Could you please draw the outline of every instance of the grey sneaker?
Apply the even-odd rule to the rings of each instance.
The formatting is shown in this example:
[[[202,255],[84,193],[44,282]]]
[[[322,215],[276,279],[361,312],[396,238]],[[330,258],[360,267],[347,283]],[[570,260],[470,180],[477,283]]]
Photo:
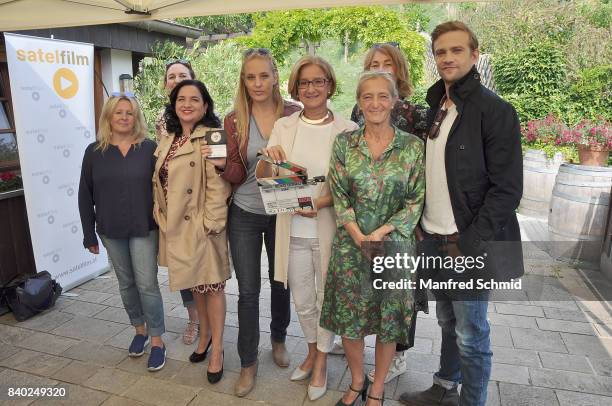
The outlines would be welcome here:
[[[441,386],[434,383],[429,389],[419,392],[405,392],[400,395],[399,400],[402,404],[410,406],[433,406],[437,405],[442,406],[459,406],[459,394],[456,387],[448,390]]]
[[[399,354],[397,352],[393,359],[384,381],[385,384],[389,382],[407,371],[407,366],[406,355],[405,351]],[[375,369],[371,369],[367,375],[369,381],[374,382]]]

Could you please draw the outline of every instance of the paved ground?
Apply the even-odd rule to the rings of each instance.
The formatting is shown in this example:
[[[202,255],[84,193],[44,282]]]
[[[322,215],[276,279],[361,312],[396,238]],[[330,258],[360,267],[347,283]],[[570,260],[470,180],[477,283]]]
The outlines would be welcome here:
[[[187,316],[178,293],[171,293],[167,286],[167,273],[160,271],[166,314],[168,360],[164,369],[156,373],[146,371],[146,356],[139,359],[128,359],[126,350],[133,332],[122,306],[115,276],[109,273],[72,290],[76,297],[61,297],[54,309],[25,322],[17,323],[10,314],[0,317],[0,387],[20,385],[60,385],[69,387],[70,399],[64,403],[76,405],[262,405],[334,405],[351,379],[344,358],[339,356],[329,356],[329,391],[323,399],[313,403],[307,399],[305,383],[290,382],[288,378],[307,350],[294,312],[289,330],[288,346],[292,354],[292,364],[287,370],[276,367],[271,359],[269,339],[269,284],[262,271],[260,370],[256,389],[244,399],[235,398],[231,392],[241,366],[235,348],[237,333],[237,287],[235,279],[230,280],[227,287],[228,309],[225,337],[225,374],[223,380],[214,386],[207,383],[205,376],[206,363],[194,365],[186,361],[194,346],[183,346],[180,336]],[[612,301],[585,301],[586,291],[592,296],[598,292],[612,292],[612,284],[595,271],[577,270],[552,261],[545,253],[537,250],[525,254],[527,274],[540,276],[557,295],[538,301],[495,301],[490,306],[494,363],[489,389],[489,405],[579,406],[612,404]],[[394,401],[403,391],[425,389],[431,385],[431,373],[437,369],[440,343],[440,333],[434,315],[419,315],[415,347],[409,351],[409,372],[389,383],[386,390],[389,405],[400,405]],[[522,218],[521,225],[532,241],[545,239],[545,225]],[[373,363],[373,339],[368,337],[365,358],[369,369]],[[25,400],[6,404],[45,404],[42,400]],[[558,294],[565,287],[576,295],[559,298]]]

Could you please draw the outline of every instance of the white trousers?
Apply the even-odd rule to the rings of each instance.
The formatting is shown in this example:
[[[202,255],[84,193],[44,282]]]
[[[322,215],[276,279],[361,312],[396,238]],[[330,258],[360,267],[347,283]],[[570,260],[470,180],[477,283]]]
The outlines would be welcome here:
[[[319,244],[318,238],[307,238],[291,237],[288,262],[288,281],[293,297],[296,311],[307,343],[316,343],[319,351],[327,353],[332,350],[334,338],[334,333],[321,327],[319,323],[324,296],[324,288],[326,275],[322,275]]]

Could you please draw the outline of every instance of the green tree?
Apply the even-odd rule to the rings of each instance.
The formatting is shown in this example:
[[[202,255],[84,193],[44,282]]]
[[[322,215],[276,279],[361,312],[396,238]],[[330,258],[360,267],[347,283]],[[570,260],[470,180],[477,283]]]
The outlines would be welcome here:
[[[408,29],[414,31],[427,31],[428,27],[432,20],[429,10],[433,7],[430,5],[425,6],[421,4],[409,3],[401,6],[401,11],[403,15],[403,19],[406,21]]]
[[[511,53],[501,54],[496,54],[493,59],[496,88],[503,94],[515,93],[520,94],[532,94],[540,96],[549,96],[558,92],[566,83],[565,59],[559,46],[551,42],[534,42]]]
[[[464,9],[460,12],[459,18],[470,26],[479,38],[481,51],[497,55],[508,53],[534,42],[551,41],[559,45],[567,62],[568,78],[573,80],[577,78],[580,71],[593,66],[605,64],[612,60],[612,6],[608,0],[583,0],[571,1],[545,0],[502,0],[488,3],[477,3],[476,8]]]
[[[163,80],[166,62],[171,60],[182,59],[190,61],[198,79],[205,83],[215,103],[215,110],[221,118],[231,110],[238,80],[241,63],[242,48],[233,41],[224,41],[213,46],[203,49],[197,41],[192,48],[186,48],[171,42],[160,43],[156,44],[153,50],[153,56],[145,58],[141,63],[139,71],[135,77],[135,90],[144,112],[151,134],[154,132],[154,124],[160,111],[167,102],[167,96],[163,87]]]
[[[423,76],[424,40],[420,35],[408,28],[411,23],[406,15],[399,11],[391,8],[379,6],[370,7],[347,7],[324,10],[297,10],[267,13],[255,16],[255,27],[251,36],[240,39],[242,43],[250,47],[262,47],[269,48],[279,63],[284,63],[291,51],[302,45],[308,46],[309,52],[314,54],[314,44],[318,44],[325,38],[334,37],[344,44],[345,62],[348,62],[348,49],[359,43],[367,49],[376,43],[387,42],[398,42],[410,65],[410,75],[416,83]]]
[[[467,7],[460,7],[459,18],[470,26],[479,39],[481,50],[493,55],[494,77],[498,91],[515,106],[522,121],[544,117],[550,113],[555,113],[569,124],[593,115],[607,115],[610,109],[600,98],[609,98],[609,93],[602,91],[610,82],[604,78],[610,71],[607,67],[612,59],[612,11],[609,0],[583,0],[569,1],[547,0],[501,0],[495,2],[475,3]],[[592,86],[586,85],[585,76],[597,81]]]
[[[399,14],[382,7],[373,7],[366,25],[362,27],[358,37],[360,41],[367,49],[376,43],[389,42],[397,42],[404,54],[409,64],[409,69],[411,78],[414,83],[418,83],[423,76],[424,46],[425,42],[424,38],[417,33],[408,29],[406,20]]]
[[[180,18],[176,19],[177,23],[202,29],[206,34],[221,33],[249,32],[254,26],[253,15],[249,13],[247,14],[233,14],[214,16],[204,16]]]
[[[243,37],[238,41],[249,47],[262,47],[270,50],[279,63],[283,63],[285,59],[292,49],[301,46],[308,46],[309,52],[314,53],[314,46],[324,38],[327,14],[322,10],[303,9],[305,10],[278,11],[258,14],[254,17],[255,27],[251,36]]]
[[[612,122],[612,65],[609,64],[586,69],[582,71],[579,78],[572,86],[570,96],[574,106],[575,114],[581,117],[592,119],[602,116]]]

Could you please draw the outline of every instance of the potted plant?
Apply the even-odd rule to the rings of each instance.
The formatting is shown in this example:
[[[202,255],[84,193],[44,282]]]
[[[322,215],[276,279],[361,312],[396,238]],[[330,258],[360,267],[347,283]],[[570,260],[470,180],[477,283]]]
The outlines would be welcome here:
[[[560,145],[561,136],[568,127],[552,114],[543,119],[531,120],[521,129],[523,146],[527,148],[523,158],[523,195],[519,207],[519,213],[530,217],[547,218],[549,211],[549,204],[556,176],[560,166],[563,161],[571,158],[571,147]]]
[[[567,125],[554,115],[550,114],[545,118],[530,120],[521,128],[522,140],[522,144],[529,149],[536,150],[540,150],[545,152],[548,158],[552,158],[556,153],[561,152],[565,160],[570,160],[572,157],[571,151],[562,143],[562,136],[568,129]]]
[[[594,166],[607,166],[609,152],[612,147],[612,124],[601,117],[595,120],[584,119],[577,124],[570,130],[563,131],[562,142],[566,144],[574,144],[578,149],[579,161],[581,165]]]
[[[19,175],[14,172],[4,172],[0,173],[0,193],[20,189],[22,188],[22,179]]]

